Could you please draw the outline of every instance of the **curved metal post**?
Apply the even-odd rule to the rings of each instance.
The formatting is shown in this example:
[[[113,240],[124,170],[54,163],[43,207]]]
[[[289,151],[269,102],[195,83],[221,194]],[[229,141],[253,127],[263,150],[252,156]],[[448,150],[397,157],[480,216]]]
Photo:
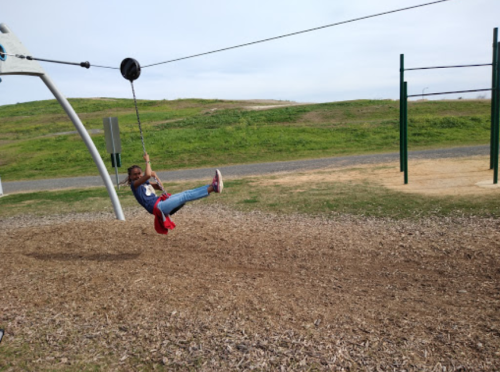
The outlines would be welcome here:
[[[18,54],[23,55],[29,55],[28,51],[11,31],[5,23],[0,23],[0,45],[3,52],[6,53],[0,60],[0,75],[18,75],[39,76],[44,82],[54,95],[69,117],[85,143],[98,169],[109,194],[115,213],[117,219],[121,220],[125,220],[121,205],[118,198],[110,177],[102,160],[93,142],[88,133],[70,104],[63,95],[59,92],[46,73],[36,61],[25,59],[7,57],[6,54],[14,55]]]
[[[67,100],[57,89],[48,76],[44,74],[40,76],[43,81],[54,95],[69,117],[82,138],[88,149],[97,167],[109,194],[117,219],[121,220],[125,220],[121,205],[109,175],[103,162],[90,136],[81,122],[75,111]]]

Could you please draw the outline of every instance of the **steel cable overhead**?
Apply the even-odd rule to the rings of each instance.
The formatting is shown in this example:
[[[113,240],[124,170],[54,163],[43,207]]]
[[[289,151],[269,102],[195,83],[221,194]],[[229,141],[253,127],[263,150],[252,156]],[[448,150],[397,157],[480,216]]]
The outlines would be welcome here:
[[[375,14],[352,19],[318,27],[313,28],[273,37],[238,45],[215,50],[174,59],[162,62],[155,63],[143,66],[141,67],[144,68],[151,67],[197,57],[220,52],[257,44],[297,35],[327,28],[355,22],[394,13],[437,4],[452,0],[439,0],[436,1],[398,9]]]
[[[264,39],[215,50],[212,51],[195,54],[188,56],[142,66],[144,68],[170,63],[193,58],[235,49],[284,38],[328,28],[381,16],[414,9],[450,1],[452,0],[438,0],[431,2],[417,5],[365,16],[313,28]],[[6,53],[0,50],[0,57],[7,55],[19,58],[31,60],[72,65],[77,65],[86,68],[95,67],[109,69],[119,69],[119,67],[115,67],[99,65],[93,65],[88,62],[69,62],[45,59],[21,55],[18,54],[14,55]]]

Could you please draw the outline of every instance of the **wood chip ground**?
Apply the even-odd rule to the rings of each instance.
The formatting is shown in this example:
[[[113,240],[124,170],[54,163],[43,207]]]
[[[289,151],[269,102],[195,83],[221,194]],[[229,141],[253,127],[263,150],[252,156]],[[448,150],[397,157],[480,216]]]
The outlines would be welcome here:
[[[0,371],[104,370],[108,371],[185,370],[215,371],[230,370],[289,371],[499,371],[500,364],[500,221],[485,218],[427,219],[414,222],[343,216],[320,218],[237,212],[216,205],[206,206],[191,204],[174,217],[178,227],[166,237],[155,233],[151,216],[139,209],[126,210],[127,221],[116,221],[110,214],[89,214],[41,218],[25,217],[0,220],[0,324],[7,330],[0,347]]]

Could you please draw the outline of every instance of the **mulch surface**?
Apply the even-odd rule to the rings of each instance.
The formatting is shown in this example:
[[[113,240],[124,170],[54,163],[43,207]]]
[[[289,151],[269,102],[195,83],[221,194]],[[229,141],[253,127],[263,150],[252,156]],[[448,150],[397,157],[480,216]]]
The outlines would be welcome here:
[[[500,371],[500,221],[486,218],[425,219],[418,221],[398,221],[345,216],[322,218],[237,212],[217,205],[207,206],[194,203],[186,207],[174,217],[178,227],[166,237],[155,233],[151,216],[138,209],[126,210],[127,221],[115,221],[112,215],[92,214],[44,218],[26,217],[0,220],[0,328],[5,328],[6,334],[0,346],[0,370],[92,370],[121,371],[144,370],[233,370],[444,371]]]

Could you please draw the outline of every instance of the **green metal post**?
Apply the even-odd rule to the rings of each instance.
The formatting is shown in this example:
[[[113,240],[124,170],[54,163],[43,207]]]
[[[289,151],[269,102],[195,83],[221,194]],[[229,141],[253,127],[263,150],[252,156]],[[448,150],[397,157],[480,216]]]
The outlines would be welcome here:
[[[495,141],[494,140],[497,136],[495,132],[496,131],[496,127],[494,123],[496,117],[495,112],[499,107],[496,107],[497,103],[498,90],[497,83],[497,78],[498,70],[496,67],[498,63],[498,28],[495,28],[493,38],[493,50],[492,73],[492,82],[491,105],[491,118],[490,141],[490,169],[494,168]]]
[[[404,108],[403,112],[404,112],[403,124],[404,130],[404,184],[408,184],[408,93],[407,82],[404,82],[403,94]]]
[[[494,66],[494,70],[496,70],[496,74],[495,89],[496,93],[495,95],[495,99],[492,103],[494,104],[494,114],[492,120],[492,125],[494,128],[494,136],[493,143],[494,151],[493,158],[494,176],[493,183],[496,184],[498,183],[498,173],[499,151],[499,144],[500,122],[500,59],[498,55],[500,48],[500,43],[497,43],[497,49],[496,47],[497,54],[496,63]]]
[[[403,130],[404,122],[404,104],[403,100],[404,94],[404,54],[400,54],[400,101],[399,99],[400,106],[400,172],[404,171],[404,146],[403,142],[404,142],[403,134],[404,128]]]

